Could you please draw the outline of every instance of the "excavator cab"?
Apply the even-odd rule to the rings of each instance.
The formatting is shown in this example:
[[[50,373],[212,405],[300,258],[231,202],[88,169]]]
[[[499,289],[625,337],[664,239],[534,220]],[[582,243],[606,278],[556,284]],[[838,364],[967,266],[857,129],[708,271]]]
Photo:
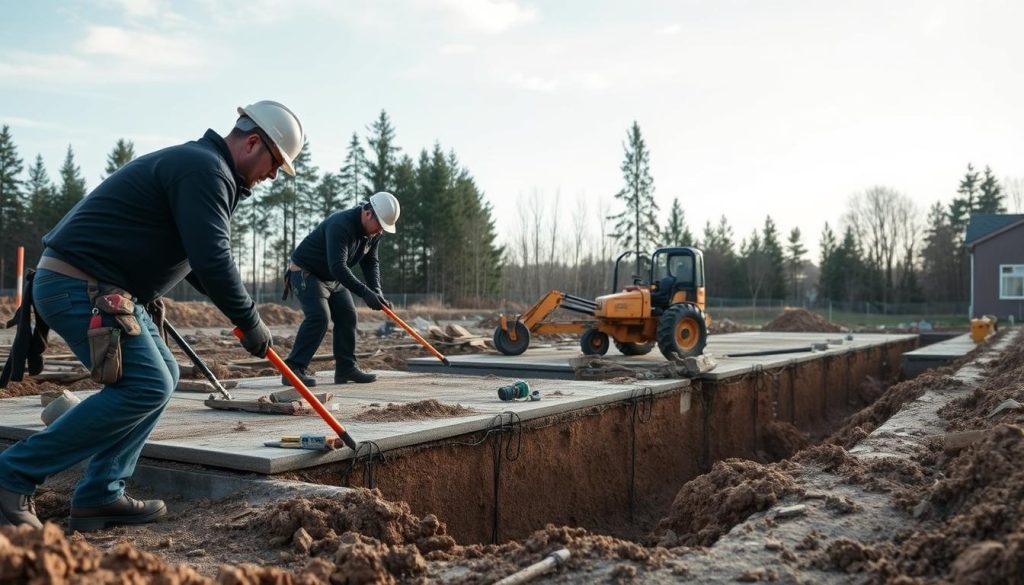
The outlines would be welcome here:
[[[660,248],[652,254],[650,284],[652,313],[659,314],[672,305],[687,302],[697,304],[703,312],[705,308],[705,292],[703,255],[700,250],[691,247]]]

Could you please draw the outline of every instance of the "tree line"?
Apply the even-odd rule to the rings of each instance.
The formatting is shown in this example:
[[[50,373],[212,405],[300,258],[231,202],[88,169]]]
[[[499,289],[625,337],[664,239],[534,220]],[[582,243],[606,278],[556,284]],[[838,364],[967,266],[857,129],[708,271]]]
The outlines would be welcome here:
[[[829,302],[876,304],[880,309],[906,303],[965,303],[969,294],[969,259],[964,240],[966,227],[972,213],[1006,213],[1008,199],[1018,212],[1024,202],[1024,179],[1007,178],[1000,182],[988,166],[980,173],[971,163],[950,202],[936,201],[925,215],[911,198],[887,186],[872,186],[849,197],[836,225],[824,224],[816,260],[806,246],[799,226],[784,231],[770,215],[746,237],[738,238],[725,215],[694,232],[689,228],[681,198],[675,197],[667,213],[660,212],[654,197],[655,185],[650,167],[650,153],[637,122],[627,129],[621,166],[622,186],[614,195],[615,205],[606,208],[598,201],[596,210],[581,206],[572,211],[570,222],[545,222],[542,218],[562,216],[560,195],[531,194],[521,202],[519,228],[507,248],[502,289],[508,299],[525,302],[549,289],[566,290],[590,298],[621,289],[625,279],[612,283],[615,258],[628,249],[637,257],[648,256],[658,247],[693,246],[704,250],[708,296],[720,299],[784,300],[814,306]],[[620,266],[620,273],[646,277],[648,268],[639,264]],[[584,229],[588,222],[597,224],[597,235]]]
[[[498,244],[491,208],[468,168],[460,162],[454,150],[445,150],[439,143],[419,151],[415,160],[397,145],[395,128],[384,110],[368,128],[364,138],[353,132],[344,158],[335,168],[322,171],[311,163],[311,146],[308,140],[295,162],[296,176],[279,175],[275,181],[258,186],[250,199],[241,204],[232,218],[232,249],[243,278],[255,295],[265,289],[276,290],[291,252],[304,236],[331,213],[363,204],[374,192],[387,191],[397,195],[402,211],[397,232],[383,237],[380,247],[382,279],[386,293],[433,294],[453,303],[474,303],[474,299],[491,298],[499,292],[503,249]],[[16,246],[25,245],[25,266],[34,266],[41,252],[41,237],[88,192],[70,144],[57,183],[51,181],[40,154],[29,168],[27,174],[8,125],[0,133],[0,289],[13,287]],[[107,177],[135,158],[134,143],[120,138],[108,157]]]
[[[936,201],[924,215],[909,197],[885,186],[872,186],[849,197],[835,225],[824,224],[816,259],[805,245],[800,227],[783,230],[770,215],[748,235],[738,239],[725,215],[695,231],[688,226],[683,199],[675,196],[667,212],[657,207],[649,150],[638,123],[632,122],[623,141],[622,184],[611,200],[579,198],[568,214],[561,194],[537,190],[520,196],[517,218],[505,223],[505,245],[499,245],[492,209],[479,185],[454,152],[436,143],[410,157],[397,143],[395,126],[385,110],[360,134],[354,131],[347,143],[344,159],[322,171],[311,163],[311,145],[308,141],[295,162],[297,173],[258,187],[232,218],[232,252],[251,291],[275,291],[295,245],[328,214],[361,204],[375,191],[390,191],[403,205],[397,233],[383,238],[380,251],[384,292],[435,295],[450,304],[492,306],[503,301],[529,303],[551,288],[591,298],[614,291],[635,275],[645,278],[647,267],[640,259],[659,247],[689,245],[704,250],[708,296],[741,299],[782,299],[813,304],[827,301],[880,303],[965,302],[969,294],[968,258],[963,239],[971,213],[1003,213],[1008,199],[1019,211],[1024,193],[1024,179],[997,180],[989,166],[979,173],[970,163],[950,202]],[[40,154],[27,166],[18,153],[10,127],[0,130],[0,287],[12,288],[15,247],[25,245],[27,267],[35,264],[41,251],[41,237],[88,192],[70,144],[54,183]],[[120,138],[107,156],[106,177],[136,157],[133,141]],[[621,269],[620,283],[611,283],[615,260],[624,250],[636,253]]]

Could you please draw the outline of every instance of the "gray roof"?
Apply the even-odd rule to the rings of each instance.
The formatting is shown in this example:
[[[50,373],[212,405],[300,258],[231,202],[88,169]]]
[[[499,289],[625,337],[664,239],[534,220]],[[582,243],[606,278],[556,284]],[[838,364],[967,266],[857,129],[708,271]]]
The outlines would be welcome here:
[[[971,214],[966,230],[965,243],[969,245],[995,232],[1018,222],[1024,220],[1024,214]]]

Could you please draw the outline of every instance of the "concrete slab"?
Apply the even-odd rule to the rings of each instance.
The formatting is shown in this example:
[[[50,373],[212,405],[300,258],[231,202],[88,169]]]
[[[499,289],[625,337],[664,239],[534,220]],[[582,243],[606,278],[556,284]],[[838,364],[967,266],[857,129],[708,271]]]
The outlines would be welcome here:
[[[768,369],[821,358],[825,355],[837,355],[915,338],[914,334],[903,334],[742,332],[710,336],[705,352],[712,355],[719,366],[700,377],[704,379],[720,380],[745,374],[757,368]],[[434,358],[415,358],[407,361],[409,371],[485,375],[518,376],[572,380],[574,373],[567,360],[580,354],[578,345],[530,348],[520,356],[506,356],[497,352],[450,356],[451,368],[447,368]],[[627,366],[645,367],[664,363],[664,358],[656,348],[646,356],[624,356],[612,346],[605,358]],[[824,349],[813,349],[823,343]]]
[[[965,355],[976,348],[977,344],[971,339],[969,333],[957,336],[950,339],[929,345],[903,354],[902,365],[903,374],[907,377],[913,377],[928,369],[940,367]]]
[[[656,395],[689,386],[689,380],[667,380],[632,383],[585,382],[525,379],[542,395],[541,401],[503,402],[497,398],[497,388],[512,381],[501,377],[467,377],[450,375],[381,371],[377,383],[366,385],[336,385],[330,382],[334,371],[319,376],[317,390],[334,392],[335,397],[328,406],[357,442],[374,442],[385,451],[482,431],[509,420],[512,411],[524,421],[626,400],[649,389]],[[356,454],[349,448],[328,452],[265,447],[262,442],[304,432],[333,433],[315,413],[307,416],[270,415],[209,409],[202,404],[207,394],[176,393],[144,448],[143,457],[243,471],[272,474],[350,459]],[[409,420],[398,422],[365,422],[352,419],[356,414],[391,403],[409,403],[432,398],[449,405],[459,404],[476,412],[472,415],[442,419]],[[0,438],[19,440],[43,429],[39,396],[0,399]],[[278,377],[244,380],[232,393],[235,398],[252,400],[282,387]],[[76,392],[83,400],[97,391]]]

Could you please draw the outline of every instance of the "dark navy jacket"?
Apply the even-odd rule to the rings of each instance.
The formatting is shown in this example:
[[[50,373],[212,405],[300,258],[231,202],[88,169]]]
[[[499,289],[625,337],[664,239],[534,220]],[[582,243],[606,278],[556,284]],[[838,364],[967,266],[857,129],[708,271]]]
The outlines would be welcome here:
[[[364,233],[360,219],[362,208],[358,207],[333,213],[317,226],[296,248],[291,257],[295,264],[311,273],[323,282],[337,281],[358,296],[363,297],[367,289],[381,291],[378,251],[380,236],[369,236]],[[360,282],[350,269],[357,264],[361,266],[367,285]]]
[[[43,238],[43,243],[57,257],[105,282],[119,286],[146,302],[163,295],[187,275],[235,325],[247,330],[255,326],[259,319],[254,303],[244,287],[230,251],[230,218],[240,200],[250,195],[223,139],[211,129],[201,139],[151,153],[131,161],[108,178],[80,202]]]

